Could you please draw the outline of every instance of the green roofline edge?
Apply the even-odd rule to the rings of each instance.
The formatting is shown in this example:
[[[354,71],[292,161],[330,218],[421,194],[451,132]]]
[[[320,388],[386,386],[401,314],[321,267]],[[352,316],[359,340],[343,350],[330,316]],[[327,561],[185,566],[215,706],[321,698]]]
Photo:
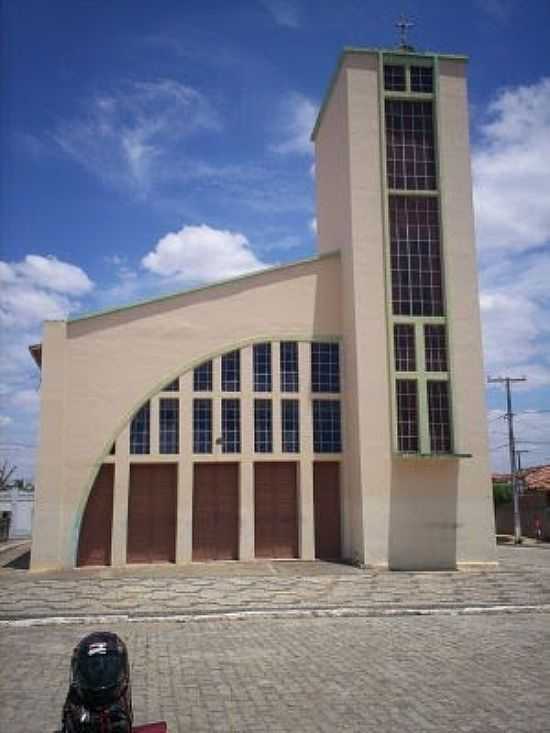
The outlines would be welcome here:
[[[411,51],[392,48],[345,47],[338,57],[336,68],[331,77],[320,108],[309,141],[314,142],[318,132],[324,113],[345,58],[346,54],[370,54],[398,56],[411,59],[418,58],[427,59],[425,58],[456,60],[468,62],[469,58],[467,55],[459,54],[449,54],[425,51]]]
[[[70,324],[123,311],[143,306],[168,300],[184,295],[188,295],[214,288],[239,282],[249,278],[255,277],[272,272],[306,264],[321,260],[327,258],[336,256],[340,254],[340,250],[333,250],[333,251],[316,255],[287,263],[269,266],[228,279],[217,281],[193,288],[185,289],[159,296],[130,303],[116,307],[104,309],[69,318],[64,321],[60,321]]]

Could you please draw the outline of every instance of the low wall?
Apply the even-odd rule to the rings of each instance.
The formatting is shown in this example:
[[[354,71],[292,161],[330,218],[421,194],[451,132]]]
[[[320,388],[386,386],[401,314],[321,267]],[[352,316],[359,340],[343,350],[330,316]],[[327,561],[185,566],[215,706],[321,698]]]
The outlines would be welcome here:
[[[536,538],[536,520],[539,519],[542,527],[543,538],[550,541],[550,492],[531,492],[520,495],[520,511],[522,535],[527,537]],[[495,507],[496,534],[514,534],[513,502],[509,502]]]

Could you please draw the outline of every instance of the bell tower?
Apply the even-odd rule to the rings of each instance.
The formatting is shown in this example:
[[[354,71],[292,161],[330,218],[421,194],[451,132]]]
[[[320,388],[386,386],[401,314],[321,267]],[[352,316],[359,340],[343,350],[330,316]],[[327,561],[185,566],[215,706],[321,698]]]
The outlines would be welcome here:
[[[339,250],[341,258],[343,333],[346,384],[345,429],[347,452],[344,469],[351,529],[347,540],[351,555],[368,565],[407,568],[449,567],[494,561],[494,521],[492,511],[472,203],[465,56],[415,52],[404,38],[398,50],[346,49],[342,54],[312,134],[316,150],[317,217],[320,253]]]

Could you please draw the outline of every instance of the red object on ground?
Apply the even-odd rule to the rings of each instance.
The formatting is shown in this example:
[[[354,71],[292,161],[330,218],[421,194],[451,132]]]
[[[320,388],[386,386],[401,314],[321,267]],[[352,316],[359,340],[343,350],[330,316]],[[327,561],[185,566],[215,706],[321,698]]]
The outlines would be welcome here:
[[[167,724],[164,722],[157,722],[153,723],[139,726],[132,728],[133,733],[168,733]]]

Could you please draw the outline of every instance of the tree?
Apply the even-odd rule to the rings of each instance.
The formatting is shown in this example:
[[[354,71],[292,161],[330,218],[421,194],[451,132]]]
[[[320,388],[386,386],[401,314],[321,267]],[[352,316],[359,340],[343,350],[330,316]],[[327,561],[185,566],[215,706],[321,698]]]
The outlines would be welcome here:
[[[16,470],[16,466],[11,465],[6,458],[0,465],[0,490],[8,490],[12,485],[12,477]]]
[[[495,506],[502,504],[507,503],[512,501],[513,495],[512,487],[511,483],[503,482],[493,482],[493,498]]]

